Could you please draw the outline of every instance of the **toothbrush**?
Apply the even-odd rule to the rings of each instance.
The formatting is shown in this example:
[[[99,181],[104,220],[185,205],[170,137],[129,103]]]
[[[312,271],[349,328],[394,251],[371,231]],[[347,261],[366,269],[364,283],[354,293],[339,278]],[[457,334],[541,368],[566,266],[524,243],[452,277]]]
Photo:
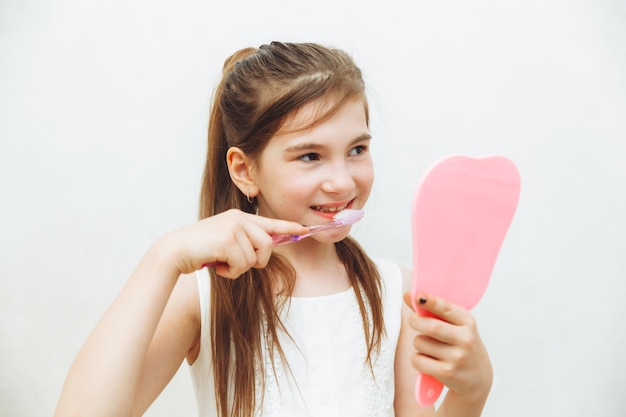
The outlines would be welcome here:
[[[281,234],[283,235],[272,235],[273,243],[274,246],[297,242],[317,233],[334,228],[351,225],[359,221],[364,215],[364,210],[344,209],[335,214],[332,222],[323,225],[309,226],[309,232],[301,235]],[[225,262],[218,261],[203,264],[203,267],[213,267],[223,265]]]
[[[302,235],[272,235],[274,246],[296,242],[297,242],[319,232],[343,226],[351,225],[359,221],[364,216],[364,212],[362,210],[344,209],[335,214],[332,222],[323,225],[311,226],[309,228],[309,232]]]

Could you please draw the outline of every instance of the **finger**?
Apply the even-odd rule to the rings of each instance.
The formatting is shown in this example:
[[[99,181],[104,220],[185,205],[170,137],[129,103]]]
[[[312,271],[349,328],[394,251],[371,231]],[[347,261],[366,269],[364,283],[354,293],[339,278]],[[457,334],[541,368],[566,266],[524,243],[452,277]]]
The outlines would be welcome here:
[[[461,325],[467,324],[468,317],[470,316],[468,310],[451,303],[440,297],[421,293],[416,295],[415,299],[415,303],[421,311],[452,324]]]
[[[269,237],[261,231],[258,227],[243,223],[242,228],[236,230],[234,237],[236,243],[237,253],[241,255],[236,260],[240,263],[232,266],[238,266],[243,269],[247,270],[254,266],[257,262],[257,256],[256,249],[259,244],[258,242],[263,239],[263,236],[254,238],[254,233],[255,229],[259,231],[261,235],[265,235],[265,237]]]
[[[302,235],[309,231],[308,227],[302,225],[295,222],[269,218],[253,215],[249,220],[257,227],[247,227],[246,230],[253,245],[256,251],[256,262],[252,267],[261,268],[266,266],[272,254],[274,246],[272,236],[281,235]]]
[[[251,268],[253,264],[247,259],[251,256],[245,252],[255,251],[252,249],[245,250],[240,244],[236,243],[237,244],[231,245],[224,258],[216,267],[215,270],[218,275],[228,278],[236,278]],[[244,239],[244,241],[244,247],[246,244]],[[248,246],[250,246],[248,241]]]
[[[449,345],[455,344],[458,338],[457,333],[459,329],[459,326],[454,325],[437,318],[422,316],[415,314],[409,318],[409,325],[420,334]]]
[[[290,234],[299,235],[307,233],[309,230],[307,227],[295,222],[277,219],[270,218],[254,215],[250,215],[252,221],[264,230],[267,234],[271,235]]]
[[[431,375],[435,377],[439,376],[442,370],[443,365],[442,361],[425,354],[419,352],[415,352],[411,357],[411,363],[414,368],[421,373]]]
[[[425,335],[418,335],[413,339],[413,343],[415,350],[419,353],[430,357],[439,360],[445,360],[450,357],[450,353],[451,347],[449,344]]]
[[[238,226],[233,231],[232,239],[236,243],[231,250],[230,256],[224,261],[230,265],[230,274],[242,273],[253,267],[261,268],[266,266],[271,256],[273,247],[273,241],[271,236],[264,228],[260,226],[256,216],[245,216],[239,219]],[[296,224],[299,230],[302,226]]]
[[[415,311],[412,294],[409,292],[405,292],[403,295],[403,297],[405,304],[409,307],[414,311]]]
[[[214,258],[215,270],[218,275],[228,278],[236,278],[256,264],[256,254],[255,249],[243,225],[247,222],[241,218],[235,223],[235,227],[228,227],[228,236],[224,236],[222,240],[222,246]]]
[[[270,258],[273,251],[273,240],[270,234],[269,234],[262,228],[253,222],[247,225],[245,229],[247,236],[247,238],[251,245],[253,252],[248,254],[254,257],[249,259],[252,262],[251,267],[262,268],[266,266]]]
[[[266,266],[271,256],[273,248],[272,234],[303,234],[308,232],[308,228],[297,223],[283,220],[269,218],[242,212],[238,210],[230,210],[219,215],[223,219],[219,219],[224,231],[230,231],[230,236],[222,236],[221,241],[223,246],[212,257],[215,262],[223,263],[223,265],[216,265],[216,271],[219,275],[231,278],[235,278],[252,267],[261,268]]]

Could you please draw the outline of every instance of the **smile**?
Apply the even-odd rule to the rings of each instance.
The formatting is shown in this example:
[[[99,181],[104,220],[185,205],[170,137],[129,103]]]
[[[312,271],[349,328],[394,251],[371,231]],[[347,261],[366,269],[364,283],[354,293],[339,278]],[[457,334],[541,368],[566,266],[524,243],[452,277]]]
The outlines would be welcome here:
[[[312,206],[311,208],[314,210],[319,211],[325,213],[333,213],[338,212],[346,208],[347,206],[348,205],[343,205],[341,206],[330,207],[324,206]]]

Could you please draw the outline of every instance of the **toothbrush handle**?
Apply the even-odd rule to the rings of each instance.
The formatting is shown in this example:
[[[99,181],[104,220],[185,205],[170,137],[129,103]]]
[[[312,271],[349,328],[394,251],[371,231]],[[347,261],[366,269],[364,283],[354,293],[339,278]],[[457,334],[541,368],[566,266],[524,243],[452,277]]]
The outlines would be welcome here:
[[[303,236],[287,234],[282,234],[284,235],[272,235],[273,245],[275,246],[289,243],[296,242],[301,239],[302,239]]]
[[[314,234],[319,232],[333,228],[340,224],[340,223],[336,221],[334,222],[317,226],[309,226],[309,232],[301,235],[284,234],[280,235],[272,235],[273,243],[274,246],[297,242]]]
[[[443,384],[435,378],[426,374],[419,374],[416,382],[415,395],[416,399],[421,406],[426,407],[432,406],[438,399],[443,389]]]

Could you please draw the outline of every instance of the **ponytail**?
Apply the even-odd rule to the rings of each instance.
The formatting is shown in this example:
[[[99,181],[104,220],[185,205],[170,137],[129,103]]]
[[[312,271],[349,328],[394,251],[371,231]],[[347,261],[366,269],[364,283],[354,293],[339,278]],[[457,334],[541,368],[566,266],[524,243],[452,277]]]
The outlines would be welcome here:
[[[230,208],[238,208],[249,212],[253,210],[241,194],[234,185],[230,178],[226,157],[229,145],[226,135],[222,105],[222,100],[227,78],[238,62],[254,53],[255,48],[245,48],[228,57],[223,65],[222,78],[214,91],[209,121],[206,163],[203,175],[200,198],[199,213],[199,219],[207,218]]]

